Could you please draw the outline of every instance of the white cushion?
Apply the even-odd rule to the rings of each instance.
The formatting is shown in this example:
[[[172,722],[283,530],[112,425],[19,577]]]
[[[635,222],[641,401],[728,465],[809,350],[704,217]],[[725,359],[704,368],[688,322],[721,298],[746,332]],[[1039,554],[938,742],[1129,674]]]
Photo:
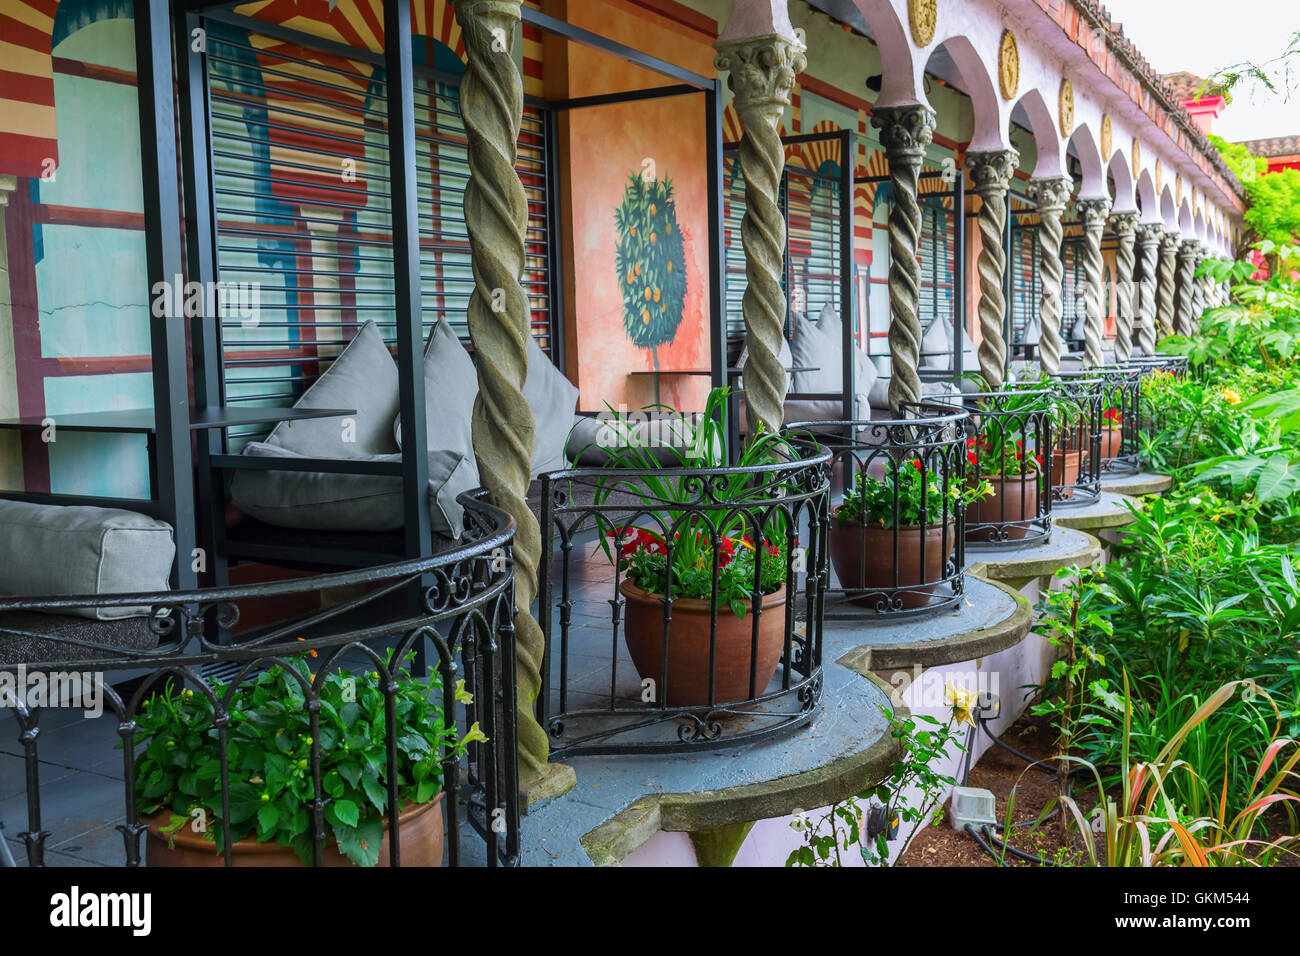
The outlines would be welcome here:
[[[840,314],[829,305],[822,309],[820,322],[814,323],[806,321],[794,322],[791,349],[795,367],[812,368],[809,372],[794,373],[793,390],[795,394],[833,394],[843,392],[843,330]],[[868,355],[860,349],[854,349],[854,390],[861,400],[869,395],[878,376],[875,366]]]
[[[83,595],[166,591],[170,586],[170,576],[176,549],[170,524],[126,510],[81,506],[60,506],[0,500],[0,594],[15,596]],[[148,606],[61,609],[56,613],[105,620],[145,616],[152,611]]]

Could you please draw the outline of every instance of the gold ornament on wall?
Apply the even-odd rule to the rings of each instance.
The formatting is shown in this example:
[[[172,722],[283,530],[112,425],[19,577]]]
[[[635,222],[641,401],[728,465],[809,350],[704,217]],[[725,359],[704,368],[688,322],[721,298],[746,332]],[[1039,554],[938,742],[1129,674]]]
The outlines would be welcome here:
[[[1059,95],[1059,120],[1061,136],[1068,137],[1072,134],[1074,124],[1074,96],[1071,82],[1067,79],[1062,79]]]
[[[1109,113],[1102,116],[1100,135],[1101,157],[1103,164],[1108,164],[1112,154],[1113,137],[1112,124]]]
[[[1012,100],[1018,91],[1020,63],[1016,36],[1008,29],[1004,29],[1000,40],[998,65],[1000,92],[1003,98],[1007,100]]]
[[[1132,170],[1133,178],[1135,182],[1140,178],[1141,170],[1141,148],[1140,141],[1135,137],[1132,144]]]
[[[909,20],[912,37],[915,43],[921,47],[927,46],[933,39],[935,34],[937,21],[937,0],[909,0]]]
[[[1155,179],[1155,189],[1158,194],[1163,191],[1163,164],[1161,159],[1157,158],[1154,171]]]
[[[1183,195],[1183,177],[1180,171],[1176,174],[1175,183],[1175,204],[1181,206]]]

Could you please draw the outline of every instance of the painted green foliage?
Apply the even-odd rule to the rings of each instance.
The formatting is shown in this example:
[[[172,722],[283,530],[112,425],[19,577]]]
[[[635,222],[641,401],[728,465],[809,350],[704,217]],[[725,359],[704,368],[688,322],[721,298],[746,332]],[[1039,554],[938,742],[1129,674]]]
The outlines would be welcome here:
[[[617,234],[616,261],[623,302],[624,326],[628,336],[635,345],[653,350],[673,340],[683,318],[687,279],[683,237],[677,221],[673,187],[670,179],[657,180],[634,172],[629,178],[621,206],[614,211]],[[656,369],[659,360],[655,351]]]

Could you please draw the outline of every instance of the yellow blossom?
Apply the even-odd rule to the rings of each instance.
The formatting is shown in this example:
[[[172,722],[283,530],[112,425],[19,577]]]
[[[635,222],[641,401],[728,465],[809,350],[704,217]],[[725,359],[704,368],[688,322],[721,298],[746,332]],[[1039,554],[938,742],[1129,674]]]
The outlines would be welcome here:
[[[1233,405],[1239,404],[1242,400],[1240,393],[1230,387],[1225,387],[1222,391],[1222,397],[1228,404]]]
[[[971,711],[977,699],[977,693],[960,686],[950,680],[945,683],[945,698],[947,703],[952,706],[954,714],[957,718],[959,723],[966,723],[975,726]]]

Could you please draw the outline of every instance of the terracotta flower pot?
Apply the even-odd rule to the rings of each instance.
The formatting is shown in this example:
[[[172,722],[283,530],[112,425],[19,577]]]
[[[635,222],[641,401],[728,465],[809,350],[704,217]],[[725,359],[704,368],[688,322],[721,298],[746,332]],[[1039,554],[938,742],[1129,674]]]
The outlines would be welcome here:
[[[1102,432],[1101,455],[1104,460],[1117,458],[1122,452],[1123,431],[1122,426],[1108,427]]]
[[[147,867],[224,867],[224,854],[217,852],[215,842],[185,826],[171,836],[161,831],[172,815],[171,811],[163,810],[141,820],[148,826],[145,854]],[[435,799],[426,803],[409,805],[399,816],[401,862],[403,867],[441,867],[445,834],[442,792]],[[261,843],[246,837],[231,846],[231,865],[235,867],[304,867],[293,849],[274,842]],[[322,865],[328,867],[354,866],[352,862],[340,852],[332,836],[328,836],[322,848]],[[386,817],[377,866],[388,867],[391,850]]]
[[[977,523],[1006,525],[1001,529],[1007,539],[1019,540],[1026,537],[1029,529],[1024,523],[1038,517],[1038,474],[1035,469],[1022,475],[1002,476],[983,475],[993,488],[993,495],[968,505],[966,541],[991,541],[999,538],[995,528],[976,528],[971,526]]]
[[[1054,488],[1060,489],[1060,497],[1069,498],[1073,496],[1074,487],[1077,482],[1081,468],[1083,455],[1083,449],[1058,449],[1053,452],[1052,461],[1052,483]]]
[[[945,532],[950,551],[955,541],[955,522],[949,522],[946,529],[942,526],[904,526],[897,529],[863,525],[853,522],[843,526],[833,516],[828,542],[831,561],[841,587],[848,589],[879,589],[853,599],[853,604],[873,608],[897,588],[915,588],[897,594],[902,609],[911,609],[925,606],[943,574],[948,555],[944,553]],[[894,544],[896,529],[898,540],[897,584],[895,580]],[[921,541],[925,541],[924,568],[921,559]]]
[[[709,706],[710,601],[678,597],[673,601],[668,631],[669,644],[666,676],[662,673],[664,626],[662,596],[645,591],[626,578],[619,583],[619,591],[627,600],[623,632],[630,654],[640,676],[652,679],[668,707]],[[751,662],[753,611],[752,602],[746,602],[746,615],[740,619],[724,604],[717,609],[714,703],[719,704],[748,700]],[[785,645],[785,587],[763,597],[755,672],[756,692],[761,695],[773,677]]]

